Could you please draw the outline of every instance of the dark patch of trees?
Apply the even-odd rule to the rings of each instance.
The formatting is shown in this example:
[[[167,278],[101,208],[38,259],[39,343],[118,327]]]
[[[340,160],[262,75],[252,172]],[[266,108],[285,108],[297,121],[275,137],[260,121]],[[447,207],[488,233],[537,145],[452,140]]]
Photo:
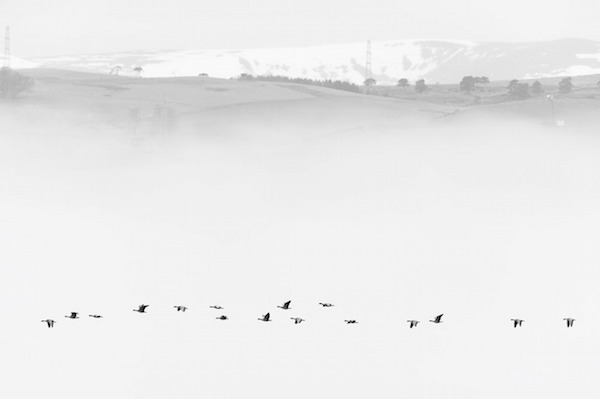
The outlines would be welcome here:
[[[478,84],[485,84],[489,83],[489,78],[488,78],[484,76],[477,77],[471,76],[464,76],[462,80],[459,84],[459,88],[461,92],[462,91],[469,93],[476,88]]]
[[[13,100],[20,94],[30,89],[34,86],[35,82],[33,79],[9,68],[5,67],[0,70],[0,97],[4,99]]]
[[[531,90],[532,94],[537,95],[539,95],[543,93],[544,91],[542,85],[539,81],[535,81],[532,85]]]
[[[469,93],[473,90],[475,89],[476,85],[475,78],[472,76],[464,76],[460,83],[459,82],[459,87],[460,91],[463,91]]]
[[[420,79],[415,82],[415,90],[417,93],[421,93],[425,92],[428,88],[428,87],[426,84],[424,79]]]
[[[515,79],[511,80],[507,88],[508,90],[508,97],[512,99],[525,99],[530,97],[529,90],[529,83],[521,83]]]
[[[404,78],[398,80],[397,85],[399,87],[406,87],[410,86],[408,79]]]
[[[563,94],[566,94],[571,92],[573,87],[572,79],[571,77],[567,77],[562,79],[559,83],[559,92]]]
[[[376,80],[372,78],[369,78],[365,80],[363,84],[365,85],[363,86],[373,86],[377,84]]]
[[[274,75],[264,76],[255,76],[244,73],[237,79],[247,81],[255,80],[260,81],[268,81],[289,83],[293,83],[316,86],[359,93],[361,92],[360,86],[349,82],[337,80],[319,80],[304,78],[292,78],[285,76]]]

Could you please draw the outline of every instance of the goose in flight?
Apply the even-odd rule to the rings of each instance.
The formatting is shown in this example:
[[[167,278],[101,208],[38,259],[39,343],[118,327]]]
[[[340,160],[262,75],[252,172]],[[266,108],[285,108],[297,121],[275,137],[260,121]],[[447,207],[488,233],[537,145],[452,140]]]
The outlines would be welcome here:
[[[562,320],[565,320],[567,324],[567,328],[568,328],[572,327],[575,320],[576,319],[570,318],[565,318]]]
[[[343,320],[348,324],[357,324],[358,322],[356,320],[352,319],[348,320]]]
[[[429,321],[437,324],[438,323],[442,323],[441,319],[443,315],[444,314],[439,314],[441,315],[436,316],[434,320],[429,320]]]
[[[185,312],[188,308],[184,306],[178,305],[173,307],[178,311],[180,311]]]
[[[524,320],[520,319],[511,319],[512,322],[513,320],[513,324],[514,328],[519,327],[521,327]]]
[[[294,324],[299,324],[304,321],[306,320],[299,317],[291,317],[290,319],[294,320]]]
[[[282,306],[277,306],[277,307],[282,309],[287,310],[291,309],[290,306],[291,301],[289,301],[285,302]]]
[[[48,328],[53,328],[56,321],[52,319],[46,319],[41,321],[47,323]]]
[[[406,321],[410,323],[409,327],[411,328],[416,327],[417,327],[417,326],[420,321],[416,320],[408,320]]]
[[[89,317],[96,318],[103,318],[103,316],[102,315],[94,314],[90,314]]]
[[[222,315],[218,317],[215,319],[222,320],[228,320],[228,317],[226,315]]]
[[[145,309],[150,305],[146,305],[142,304],[140,305],[139,305],[138,309],[134,309],[132,310],[140,313],[145,313]]]
[[[319,302],[319,306],[320,305],[323,307],[333,307],[334,305],[330,303],[325,303]]]
[[[80,313],[76,312],[71,312],[71,314],[69,315],[64,316],[67,318],[73,319],[77,319],[79,318],[78,315]]]
[[[260,318],[258,318],[258,320],[267,322],[270,321],[270,313],[268,313],[264,315]]]
[[[211,305],[210,308],[217,309],[219,310],[224,308],[218,305]]]

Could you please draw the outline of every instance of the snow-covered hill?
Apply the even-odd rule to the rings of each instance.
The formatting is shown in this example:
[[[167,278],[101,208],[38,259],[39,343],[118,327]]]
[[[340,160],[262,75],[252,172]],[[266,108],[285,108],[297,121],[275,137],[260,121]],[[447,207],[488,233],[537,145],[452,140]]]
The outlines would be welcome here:
[[[600,42],[578,39],[565,39],[556,41],[525,43],[480,43],[460,41],[435,41],[413,40],[381,41],[372,42],[372,65],[373,77],[380,83],[394,84],[399,78],[407,78],[411,81],[422,78],[429,83],[455,83],[465,75],[486,76],[493,80],[517,79],[568,75],[573,76],[600,73]],[[356,43],[296,48],[283,48],[232,50],[155,51],[65,56],[31,60],[38,66],[108,73],[116,66],[120,66],[122,75],[135,75],[134,67],[143,67],[142,76],[151,77],[193,76],[205,73],[212,77],[229,78],[245,73],[255,75],[280,75],[318,79],[344,80],[360,83],[365,79],[366,43]]]

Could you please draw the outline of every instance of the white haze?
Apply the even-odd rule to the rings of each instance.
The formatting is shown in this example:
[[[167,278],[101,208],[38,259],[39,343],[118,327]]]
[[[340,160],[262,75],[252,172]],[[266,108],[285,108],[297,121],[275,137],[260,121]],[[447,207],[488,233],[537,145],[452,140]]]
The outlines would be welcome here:
[[[222,138],[217,131],[174,135],[166,145],[135,147],[125,138],[60,128],[60,124],[15,123],[3,116],[0,134],[0,347],[1,397],[12,398],[284,398],[478,398],[587,397],[595,391],[597,371],[600,367],[597,311],[600,250],[600,139],[588,133],[545,129],[528,124],[428,124],[421,127],[367,128],[333,134],[317,124],[292,131],[243,126]],[[131,312],[141,303],[150,304],[147,315]],[[513,329],[509,318],[525,318],[524,327]],[[574,329],[565,328],[563,317],[576,317]],[[274,317],[270,324],[256,321],[266,311]],[[444,312],[444,323],[437,325],[426,321]],[[80,321],[63,318],[71,311],[82,312]],[[408,329],[407,318],[423,321],[416,329]],[[46,318],[58,320],[54,330],[39,321]],[[337,306],[324,310],[317,302],[330,301]],[[306,323],[293,325],[291,316],[305,317]],[[292,311],[275,308],[290,299]],[[187,313],[175,312],[174,305],[188,305]],[[226,307],[222,312],[209,309],[214,303]],[[102,320],[87,318],[92,312],[104,315]],[[359,320],[357,325],[345,325],[347,317]],[[221,313],[230,316],[226,322],[215,320]]]

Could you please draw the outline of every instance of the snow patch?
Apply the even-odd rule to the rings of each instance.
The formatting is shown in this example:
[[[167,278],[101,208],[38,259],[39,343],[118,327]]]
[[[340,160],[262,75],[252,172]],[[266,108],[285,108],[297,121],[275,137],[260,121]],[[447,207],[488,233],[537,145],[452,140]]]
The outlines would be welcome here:
[[[600,62],[600,53],[580,53],[575,56],[579,59],[594,59],[598,62]]]

